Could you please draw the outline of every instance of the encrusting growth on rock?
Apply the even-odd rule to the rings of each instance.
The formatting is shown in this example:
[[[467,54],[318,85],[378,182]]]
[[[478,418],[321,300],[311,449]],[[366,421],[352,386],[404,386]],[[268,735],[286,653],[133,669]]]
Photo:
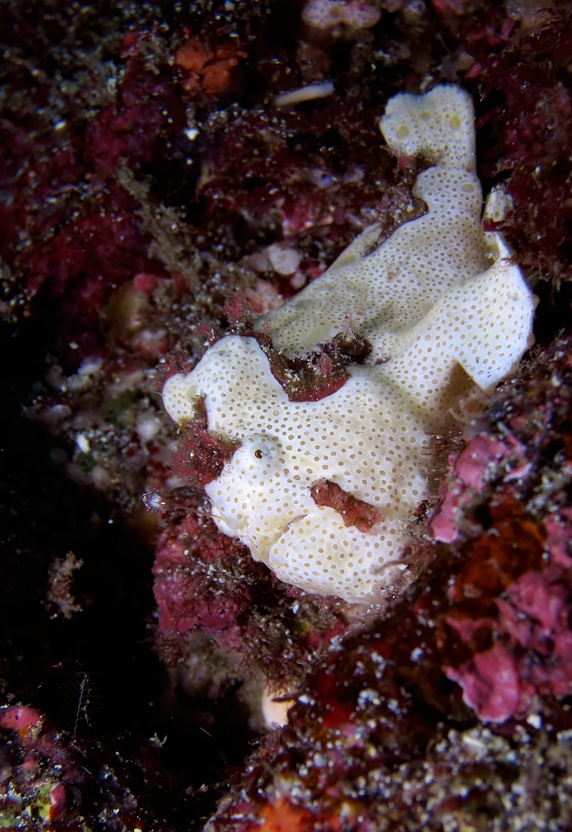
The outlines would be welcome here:
[[[378,248],[379,228],[371,225],[336,261],[325,274],[289,302],[254,325],[289,357],[316,351],[351,325],[358,336],[368,340],[373,349],[363,365],[350,364],[346,383],[319,401],[292,401],[271,370],[271,364],[256,337],[226,336],[210,348],[192,373],[170,377],[163,389],[164,408],[180,424],[194,419],[197,400],[205,403],[209,431],[241,444],[216,478],[205,487],[218,529],[241,540],[283,580],[312,593],[339,596],[350,602],[378,601],[401,580],[410,519],[421,502],[430,496],[423,449],[428,436],[459,426],[454,413],[461,398],[478,388],[487,392],[513,371],[532,339],[531,327],[536,302],[500,237],[481,230],[482,193],[475,169],[473,110],[469,95],[456,86],[441,86],[422,96],[403,94],[391,99],[379,125],[392,151],[401,158],[421,154],[434,164],[418,177],[413,193],[427,204],[427,214],[402,226]],[[336,490],[337,502],[341,492],[371,508],[372,526],[351,525],[333,505],[318,504],[312,495],[323,480]]]
[[[343,23],[352,28],[370,28],[378,22],[381,16],[379,9],[373,4],[359,0],[322,0],[309,0],[302,11],[302,19],[307,25],[322,29],[329,29]]]

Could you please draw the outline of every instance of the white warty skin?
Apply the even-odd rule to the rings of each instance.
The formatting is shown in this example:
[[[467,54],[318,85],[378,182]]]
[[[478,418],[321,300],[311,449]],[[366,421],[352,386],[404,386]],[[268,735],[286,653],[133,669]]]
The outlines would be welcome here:
[[[403,568],[411,515],[430,494],[424,446],[429,436],[460,425],[453,414],[461,400],[479,388],[487,393],[514,370],[531,342],[535,300],[500,236],[482,232],[482,192],[475,170],[474,116],[470,96],[456,86],[440,86],[421,96],[402,94],[390,100],[379,126],[390,148],[399,155],[423,154],[435,164],[418,177],[413,193],[427,204],[427,214],[402,226],[370,255],[380,230],[371,225],[324,274],[286,304],[258,321],[258,328],[269,332],[276,347],[291,355],[311,351],[345,329],[350,319],[356,333],[369,339],[374,349],[366,365],[350,367],[348,382],[336,392],[316,402],[292,402],[272,374],[268,360],[254,337],[227,336],[211,347],[191,374],[171,376],[163,388],[164,405],[171,418],[180,423],[193,419],[196,399],[204,397],[209,430],[242,442],[219,476],[206,487],[216,524],[224,534],[237,537],[282,580],[311,593],[339,596],[351,603],[377,601],[393,589]],[[366,533],[346,524],[336,509],[316,506],[309,489],[324,479],[379,510],[383,518]],[[495,211],[501,210],[502,195],[495,193]]]

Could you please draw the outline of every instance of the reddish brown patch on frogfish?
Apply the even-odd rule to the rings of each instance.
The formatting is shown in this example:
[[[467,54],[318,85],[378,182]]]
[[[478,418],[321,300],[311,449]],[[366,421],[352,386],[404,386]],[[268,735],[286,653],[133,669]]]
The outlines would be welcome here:
[[[332,508],[340,514],[346,526],[354,526],[363,533],[369,532],[375,524],[384,520],[381,511],[368,503],[348,493],[336,483],[323,479],[315,483],[310,490],[312,498],[317,506],[326,506]]]
[[[230,460],[235,452],[240,446],[240,442],[234,441],[225,436],[209,432],[206,405],[203,397],[196,401],[193,420],[184,424],[181,429],[181,437],[172,458],[170,467],[174,475],[185,480],[186,484],[199,488],[203,488],[219,476],[226,462]]]

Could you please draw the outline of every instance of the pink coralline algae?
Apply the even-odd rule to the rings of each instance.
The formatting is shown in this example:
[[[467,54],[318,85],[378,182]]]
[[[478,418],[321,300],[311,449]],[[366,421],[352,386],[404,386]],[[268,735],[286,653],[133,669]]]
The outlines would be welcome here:
[[[7,775],[11,780],[11,790],[0,797],[0,812],[4,823],[7,827],[17,829],[31,829],[50,829],[54,823],[63,829],[75,829],[80,827],[73,822],[79,820],[81,792],[79,787],[86,781],[72,752],[64,747],[58,735],[46,726],[40,713],[31,707],[14,705],[0,709],[0,729],[13,734],[12,766],[6,761],[2,780]]]
[[[572,634],[569,628],[572,605],[571,576],[572,558],[557,547],[565,535],[568,542],[572,535],[569,519],[563,514],[549,520],[551,528],[557,525],[557,536],[541,537],[534,524],[506,519],[493,527],[495,539],[491,536],[480,541],[472,550],[478,561],[467,565],[451,589],[451,595],[457,601],[453,616],[446,620],[448,650],[458,640],[456,649],[461,656],[466,645],[473,654],[470,659],[446,668],[447,676],[462,685],[464,699],[485,721],[502,722],[511,717],[524,717],[538,706],[539,696],[567,697],[572,691]],[[509,548],[518,546],[520,562],[510,563],[514,558]],[[510,506],[517,515],[518,507]]]
[[[434,540],[450,543],[456,539],[459,532],[458,521],[464,504],[470,501],[472,491],[481,491],[489,477],[493,476],[501,463],[512,451],[504,442],[486,436],[478,436],[460,454],[457,460],[453,455],[449,461],[455,464],[455,483],[448,482],[439,502],[438,508],[431,521],[430,530]]]
[[[161,516],[156,560],[153,568],[155,597],[159,608],[159,648],[168,664],[176,665],[188,648],[189,638],[197,634],[205,636],[225,651],[235,651],[248,675],[260,671],[275,685],[295,685],[301,678],[314,654],[322,652],[334,638],[339,637],[346,629],[345,607],[340,601],[312,598],[280,583],[263,564],[254,562],[247,548],[220,533],[207,513],[203,497],[189,489],[183,489],[171,500],[169,510]]]
[[[520,698],[520,689],[518,671],[513,657],[508,650],[498,643],[488,650],[476,654],[472,662],[461,671],[449,669],[447,673],[448,677],[463,687],[465,702],[476,710],[484,721],[502,722],[517,711]]]
[[[210,518],[188,512],[174,529],[169,527],[160,535],[158,543],[158,556],[154,565],[155,583],[155,595],[160,612],[159,625],[162,632],[180,635],[199,626],[209,634],[224,633],[225,638],[233,647],[239,639],[236,630],[237,611],[246,608],[251,602],[252,598],[246,581],[237,585],[233,594],[208,591],[208,577],[213,567],[224,558],[235,564],[240,558],[240,546],[220,536]],[[200,565],[194,552],[200,539]]]
[[[441,498],[430,526],[435,539],[449,543],[476,534],[475,518],[467,508],[483,500],[494,487],[495,496],[487,508],[492,527],[472,546],[470,557],[449,590],[449,597],[454,601],[453,612],[444,625],[444,648],[452,659],[446,668],[447,675],[462,685],[466,702],[486,721],[501,722],[513,716],[525,716],[538,706],[539,696],[568,696],[572,691],[569,622],[572,610],[570,541],[572,537],[570,509],[566,504],[565,485],[572,473],[568,424],[564,417],[569,389],[567,361],[562,371],[552,366],[564,360],[564,347],[557,348],[543,363],[548,377],[555,380],[555,390],[545,402],[547,382],[534,377],[525,399],[531,404],[525,420],[517,407],[500,423],[501,431],[475,435],[452,463],[452,469],[443,486]],[[549,444],[548,436],[554,444],[550,451],[559,466],[559,474],[538,471],[538,453]],[[551,503],[541,493],[554,476],[560,479],[560,499]],[[514,500],[515,495],[526,495],[524,502]],[[564,419],[562,431],[558,426],[558,419]],[[534,453],[535,444],[540,442],[540,450]]]

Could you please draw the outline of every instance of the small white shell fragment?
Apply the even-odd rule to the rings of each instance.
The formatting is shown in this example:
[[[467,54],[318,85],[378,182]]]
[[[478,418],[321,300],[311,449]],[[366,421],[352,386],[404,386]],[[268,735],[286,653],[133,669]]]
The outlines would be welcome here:
[[[273,103],[276,108],[288,108],[296,105],[300,103],[329,96],[334,92],[334,84],[329,82],[310,84],[292,91],[275,96]]]
[[[140,440],[144,444],[145,444],[152,440],[160,431],[162,424],[160,419],[150,413],[142,412],[138,417],[136,422],[135,429]]]
[[[289,247],[285,247],[278,244],[273,244],[267,248],[266,252],[271,265],[275,272],[284,276],[289,276],[294,274],[297,270],[302,258],[300,252],[293,248]]]
[[[262,694],[261,704],[262,714],[267,728],[282,727],[288,723],[288,712],[295,702],[294,698],[286,699],[281,699],[286,694],[287,696],[287,691],[272,691],[265,685]]]
[[[78,448],[82,453],[87,454],[91,451],[91,447],[88,437],[83,433],[78,433],[76,436],[76,444]]]

